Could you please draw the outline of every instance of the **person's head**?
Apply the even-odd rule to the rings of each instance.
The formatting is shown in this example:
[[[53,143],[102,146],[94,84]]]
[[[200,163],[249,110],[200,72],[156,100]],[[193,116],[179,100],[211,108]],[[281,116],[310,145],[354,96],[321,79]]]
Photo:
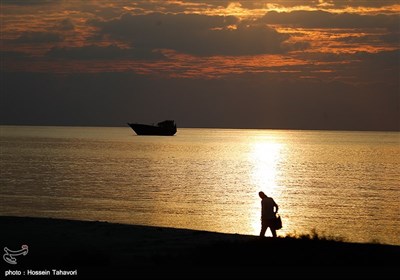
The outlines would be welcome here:
[[[267,196],[264,192],[260,191],[259,193],[259,197],[262,199],[267,197]]]

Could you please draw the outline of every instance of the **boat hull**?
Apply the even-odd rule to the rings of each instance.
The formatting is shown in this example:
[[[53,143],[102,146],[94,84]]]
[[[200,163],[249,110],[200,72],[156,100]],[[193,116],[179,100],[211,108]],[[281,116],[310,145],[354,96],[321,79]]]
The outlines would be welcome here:
[[[128,123],[128,124],[137,135],[153,135],[168,136],[172,136],[177,132],[176,127],[170,128],[166,127],[162,127],[150,125],[142,124]]]

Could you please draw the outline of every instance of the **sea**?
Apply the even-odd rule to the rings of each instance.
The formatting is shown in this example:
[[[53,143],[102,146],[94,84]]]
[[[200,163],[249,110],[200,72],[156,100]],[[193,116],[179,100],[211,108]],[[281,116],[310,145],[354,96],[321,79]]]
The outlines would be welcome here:
[[[278,203],[283,225],[277,236],[297,236],[306,235],[337,239],[350,242],[400,245],[400,132],[317,131],[301,130],[186,128],[179,128],[175,136],[137,136],[130,127],[62,127],[40,126],[8,126],[2,125],[0,131],[0,215],[61,218],[80,220],[180,228],[237,234],[258,235],[260,231],[260,220],[261,204],[258,192],[263,191]],[[272,236],[268,229],[266,236]]]

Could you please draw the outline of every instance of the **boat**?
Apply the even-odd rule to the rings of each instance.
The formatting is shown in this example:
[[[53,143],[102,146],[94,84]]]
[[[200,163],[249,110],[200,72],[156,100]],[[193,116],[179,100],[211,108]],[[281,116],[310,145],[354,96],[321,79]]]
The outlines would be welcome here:
[[[177,131],[177,129],[176,124],[174,120],[166,120],[159,122],[156,124],[149,124],[131,123],[127,123],[134,131],[137,135],[156,135],[169,136],[173,136]]]

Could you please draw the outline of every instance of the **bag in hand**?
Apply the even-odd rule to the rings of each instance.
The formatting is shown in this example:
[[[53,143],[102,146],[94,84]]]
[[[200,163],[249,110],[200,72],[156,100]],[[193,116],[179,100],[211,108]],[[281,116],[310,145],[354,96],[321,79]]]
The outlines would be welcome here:
[[[281,218],[279,214],[276,214],[275,221],[275,230],[281,229],[282,227],[282,223]]]

